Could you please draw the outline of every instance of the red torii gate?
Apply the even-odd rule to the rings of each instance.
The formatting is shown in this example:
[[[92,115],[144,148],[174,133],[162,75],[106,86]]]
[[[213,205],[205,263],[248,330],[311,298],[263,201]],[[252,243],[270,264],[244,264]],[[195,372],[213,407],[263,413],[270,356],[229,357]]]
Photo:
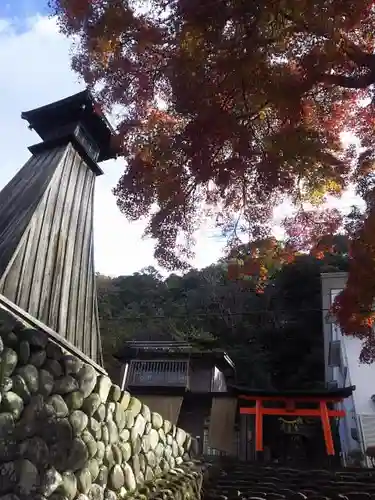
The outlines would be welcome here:
[[[246,414],[255,415],[255,452],[263,452],[263,416],[268,415],[298,417],[317,417],[321,419],[326,449],[328,455],[335,455],[335,451],[333,441],[330,422],[330,418],[335,417],[345,417],[345,410],[329,409],[328,404],[336,404],[351,396],[355,386],[332,390],[319,391],[266,391],[254,390],[247,388],[241,388],[237,386],[236,391],[240,400],[255,402],[255,406],[251,407],[240,404],[240,414]],[[283,406],[275,407],[268,407],[263,403],[277,403]],[[300,408],[303,406],[310,405],[312,402],[316,408]]]

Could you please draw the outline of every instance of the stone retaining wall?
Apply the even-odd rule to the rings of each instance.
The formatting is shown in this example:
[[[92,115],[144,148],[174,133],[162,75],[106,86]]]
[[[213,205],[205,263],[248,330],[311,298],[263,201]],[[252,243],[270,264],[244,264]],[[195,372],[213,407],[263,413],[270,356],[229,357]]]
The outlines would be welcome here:
[[[205,463],[185,462],[181,466],[170,470],[161,477],[150,482],[146,482],[134,492],[130,494],[132,500],[200,500],[202,496],[205,476]]]
[[[66,353],[43,332],[26,326],[4,309],[0,310],[0,500],[48,499],[55,500],[112,500],[129,496],[143,485],[172,473],[190,459],[191,437],[150,409],[128,393],[124,392],[107,377],[98,374],[93,367]]]

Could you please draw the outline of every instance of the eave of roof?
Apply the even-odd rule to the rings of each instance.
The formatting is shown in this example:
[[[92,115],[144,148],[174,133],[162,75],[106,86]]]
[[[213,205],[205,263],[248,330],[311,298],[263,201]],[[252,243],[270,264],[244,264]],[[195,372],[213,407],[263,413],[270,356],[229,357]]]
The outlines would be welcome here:
[[[350,397],[355,389],[355,386],[351,386],[337,389],[304,390],[300,389],[294,390],[286,390],[282,391],[272,390],[255,389],[244,386],[232,385],[228,385],[228,389],[233,393],[240,395],[256,397],[267,397],[284,399],[303,398],[313,398],[320,399],[318,398],[326,399],[330,398],[334,399],[338,398],[343,399]]]

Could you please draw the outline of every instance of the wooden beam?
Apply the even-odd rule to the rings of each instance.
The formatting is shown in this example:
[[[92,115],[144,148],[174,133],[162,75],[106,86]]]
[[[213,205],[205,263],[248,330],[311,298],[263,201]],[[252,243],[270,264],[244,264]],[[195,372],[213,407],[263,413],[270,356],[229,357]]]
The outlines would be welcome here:
[[[260,452],[263,451],[263,414],[262,401],[260,400],[256,400],[256,407],[254,408],[255,412],[255,448],[256,452]]]
[[[262,415],[290,416],[313,417],[321,417],[321,409],[302,409],[288,410],[285,408],[265,408],[263,406],[261,411]],[[327,410],[328,417],[345,417],[345,410]],[[243,407],[240,410],[240,414],[256,415],[257,413],[256,407],[249,408]],[[261,401],[258,403],[261,404]]]
[[[332,435],[330,423],[329,419],[330,413],[328,409],[325,401],[320,401],[320,409],[323,431],[327,454],[333,456],[335,453]]]

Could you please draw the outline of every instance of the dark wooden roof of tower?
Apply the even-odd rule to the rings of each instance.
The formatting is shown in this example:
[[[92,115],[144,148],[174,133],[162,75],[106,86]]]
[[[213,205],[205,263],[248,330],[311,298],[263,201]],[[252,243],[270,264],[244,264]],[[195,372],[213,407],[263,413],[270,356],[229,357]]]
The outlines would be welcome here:
[[[21,117],[28,122],[31,129],[35,130],[45,143],[49,140],[52,134],[55,130],[65,130],[66,126],[72,123],[78,123],[82,124],[98,146],[100,151],[98,162],[104,161],[113,158],[115,154],[112,148],[112,140],[116,133],[106,118],[99,110],[89,90],[85,90],[71,96],[38,108],[21,113]]]
[[[112,157],[111,144],[113,130],[103,116],[97,112],[93,98],[87,90],[68,98],[21,114],[42,138],[43,142],[29,148],[33,155],[30,159],[0,193],[0,293],[23,310],[53,330],[95,362],[101,364],[101,352],[94,263],[93,234],[93,196],[96,176],[102,172],[97,162]]]

